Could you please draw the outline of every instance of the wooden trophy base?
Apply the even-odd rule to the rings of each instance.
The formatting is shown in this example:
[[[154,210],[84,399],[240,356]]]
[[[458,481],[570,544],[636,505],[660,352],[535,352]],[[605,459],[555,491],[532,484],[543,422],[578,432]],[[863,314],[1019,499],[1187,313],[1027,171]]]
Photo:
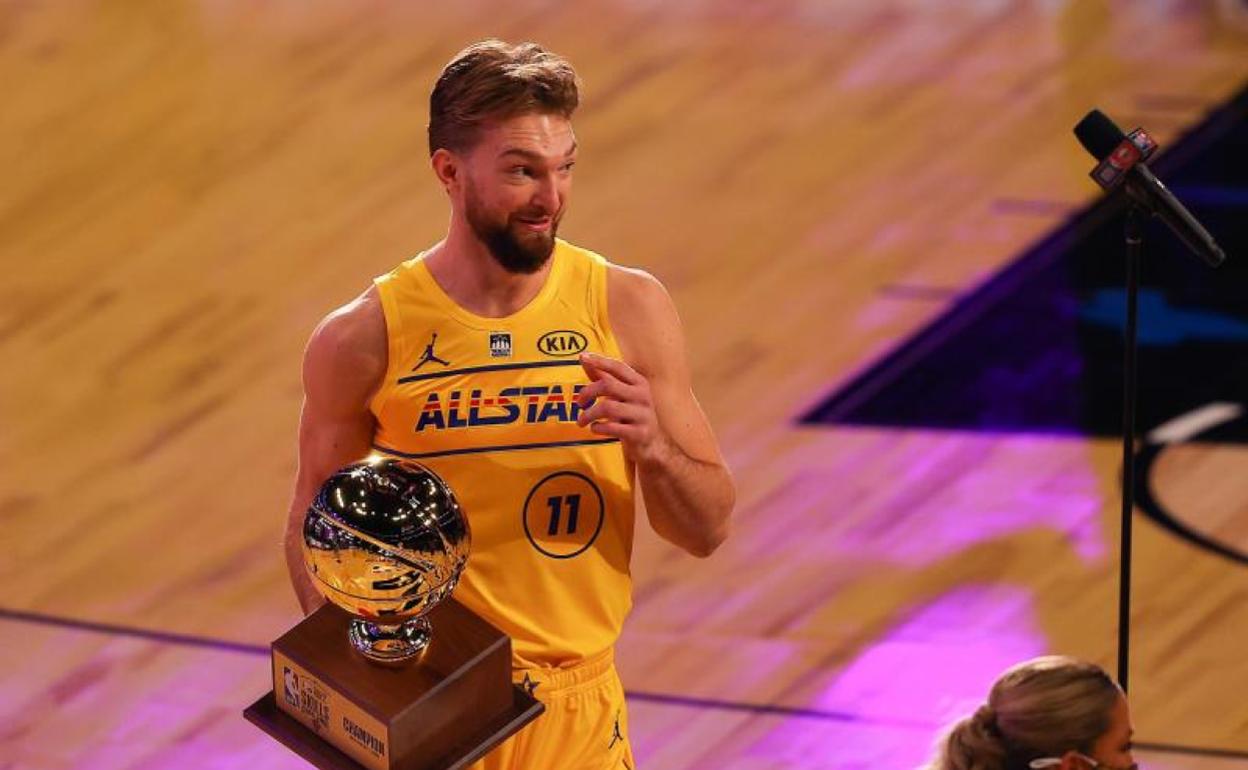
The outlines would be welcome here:
[[[274,693],[270,691],[243,711],[245,718],[320,770],[361,770],[366,767],[345,754],[277,707]],[[545,708],[517,684],[514,688],[515,706],[494,724],[485,726],[472,749],[458,756],[445,757],[432,766],[444,770],[462,770],[481,758],[539,715]]]
[[[350,615],[330,603],[323,606],[272,644],[274,688],[244,711],[245,718],[322,770],[449,770],[467,767],[543,712],[545,706],[512,682],[510,638],[453,600],[445,600],[428,615],[433,628],[432,642],[420,655],[407,663],[383,665],[369,661],[351,647],[347,634]]]

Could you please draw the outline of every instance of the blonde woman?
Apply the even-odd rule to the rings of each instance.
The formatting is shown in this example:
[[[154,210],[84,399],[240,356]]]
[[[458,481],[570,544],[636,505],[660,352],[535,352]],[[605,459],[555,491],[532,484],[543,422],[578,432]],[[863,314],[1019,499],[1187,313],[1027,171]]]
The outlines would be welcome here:
[[[936,757],[925,770],[1138,770],[1132,756],[1132,730],[1126,698],[1114,681],[1100,667],[1068,657],[1048,656],[1023,662],[1007,670],[994,684],[987,700],[974,714],[956,723],[942,740]]]

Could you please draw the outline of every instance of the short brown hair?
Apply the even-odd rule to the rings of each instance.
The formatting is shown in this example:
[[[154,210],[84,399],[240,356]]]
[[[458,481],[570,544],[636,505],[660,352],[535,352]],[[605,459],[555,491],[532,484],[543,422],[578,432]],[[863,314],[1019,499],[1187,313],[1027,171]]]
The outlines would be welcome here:
[[[578,82],[575,71],[565,59],[531,42],[512,45],[495,38],[474,43],[461,51],[444,67],[431,94],[428,130],[429,148],[431,156],[439,147],[461,152],[470,148],[475,141],[478,129],[488,122],[531,112],[553,113],[569,119],[579,104]]]

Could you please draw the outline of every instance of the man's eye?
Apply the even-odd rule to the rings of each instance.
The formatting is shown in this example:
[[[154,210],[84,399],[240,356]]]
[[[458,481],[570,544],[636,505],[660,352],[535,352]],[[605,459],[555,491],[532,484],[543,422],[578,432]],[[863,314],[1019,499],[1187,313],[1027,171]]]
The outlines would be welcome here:
[[[561,171],[565,173],[570,172],[575,164],[575,162],[570,162],[565,164],[561,167]]]
[[[514,176],[525,176],[529,175],[529,171],[527,167],[521,166],[516,166],[508,169],[508,173]]]

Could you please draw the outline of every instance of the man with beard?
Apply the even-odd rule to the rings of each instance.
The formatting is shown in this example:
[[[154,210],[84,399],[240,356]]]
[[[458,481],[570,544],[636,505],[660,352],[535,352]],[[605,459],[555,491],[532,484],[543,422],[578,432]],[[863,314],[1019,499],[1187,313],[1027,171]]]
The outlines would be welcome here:
[[[631,605],[630,571],[635,489],[640,488],[650,524],[659,535],[697,557],[708,556],[727,536],[736,491],[708,423],[692,392],[680,324],[669,295],[655,279],[640,270],[627,269],[555,237],[570,194],[577,144],[570,120],[579,100],[575,73],[565,60],[535,45],[486,40],[464,49],[444,68],[431,95],[429,136],[432,167],[452,206],[446,238],[377,280],[359,298],[328,315],[314,331],[305,354],[299,469],[285,543],[290,574],[303,609],[309,613],[323,601],[304,571],[300,550],[302,517],[319,485],[336,469],[371,452],[418,460],[443,477],[464,505],[473,534],[472,552],[454,597],[513,638],[514,679],[547,705],[546,713],[484,759],[479,768],[633,768],[623,691],[613,665],[612,648]]]

